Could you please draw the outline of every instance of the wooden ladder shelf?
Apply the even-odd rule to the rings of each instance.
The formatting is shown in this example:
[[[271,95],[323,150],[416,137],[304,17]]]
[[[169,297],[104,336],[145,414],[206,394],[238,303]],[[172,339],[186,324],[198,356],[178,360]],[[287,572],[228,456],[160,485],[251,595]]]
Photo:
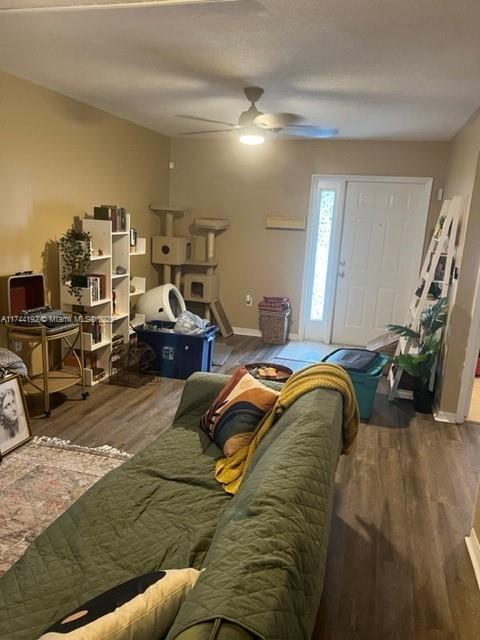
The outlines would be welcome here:
[[[461,198],[457,196],[444,202],[425,257],[419,279],[409,307],[407,318],[405,325],[416,331],[419,329],[423,312],[440,297],[448,298],[456,250],[456,242],[460,217]],[[412,392],[399,387],[400,381],[403,374],[403,368],[391,366],[389,377],[390,386],[389,401],[399,398],[412,399]],[[410,338],[400,337],[395,355],[410,353],[415,353],[416,349]],[[439,296],[434,298],[429,293],[432,285],[436,285],[440,290]]]

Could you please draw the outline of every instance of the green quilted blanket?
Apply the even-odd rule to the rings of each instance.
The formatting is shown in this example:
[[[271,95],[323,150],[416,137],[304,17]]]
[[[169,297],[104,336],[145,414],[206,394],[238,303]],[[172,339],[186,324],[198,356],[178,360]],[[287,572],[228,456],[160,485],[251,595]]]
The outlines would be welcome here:
[[[222,455],[198,427],[199,418],[225,381],[223,376],[196,373],[187,383],[172,427],[137,456],[103,478],[36,539],[25,554],[0,580],[0,640],[33,640],[55,621],[78,605],[119,583],[152,570],[187,567],[206,568],[196,586],[188,596],[167,639],[173,640],[180,632],[202,621],[221,617],[233,621],[261,638],[286,640],[310,638],[321,593],[333,491],[333,478],[340,448],[341,420],[341,398],[336,392],[317,390],[306,395],[287,411],[263,441],[240,491],[233,499],[214,481],[214,461]]]

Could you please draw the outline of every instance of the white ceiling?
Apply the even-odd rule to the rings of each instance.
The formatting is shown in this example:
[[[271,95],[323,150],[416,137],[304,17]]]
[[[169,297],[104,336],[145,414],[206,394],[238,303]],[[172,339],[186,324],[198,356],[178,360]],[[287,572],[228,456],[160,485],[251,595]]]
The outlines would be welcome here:
[[[474,0],[240,0],[224,3],[62,11],[12,14],[0,12],[0,69],[25,78],[168,135],[218,127],[178,118],[182,113],[231,122],[248,106],[241,89],[250,84],[263,86],[267,92],[259,104],[262,111],[287,111],[305,116],[307,123],[339,129],[340,138],[449,139],[480,105],[480,2]]]

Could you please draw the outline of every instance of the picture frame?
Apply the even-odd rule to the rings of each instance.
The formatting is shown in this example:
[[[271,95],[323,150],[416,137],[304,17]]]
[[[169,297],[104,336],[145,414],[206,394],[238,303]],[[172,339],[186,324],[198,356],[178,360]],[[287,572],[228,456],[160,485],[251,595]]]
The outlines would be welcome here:
[[[29,416],[20,376],[16,375],[12,375],[4,378],[0,378],[0,459],[18,447],[24,444],[32,438],[30,422]]]

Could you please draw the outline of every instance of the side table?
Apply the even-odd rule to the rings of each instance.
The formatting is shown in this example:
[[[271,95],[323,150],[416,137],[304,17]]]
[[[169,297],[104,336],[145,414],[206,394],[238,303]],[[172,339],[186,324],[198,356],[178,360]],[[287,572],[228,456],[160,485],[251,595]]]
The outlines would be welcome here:
[[[26,343],[29,357],[36,349],[41,349],[42,365],[42,372],[38,374],[29,374],[23,385],[26,395],[43,395],[44,412],[47,418],[50,414],[50,395],[79,384],[81,388],[82,398],[84,399],[89,395],[85,388],[84,371],[84,351],[81,315],[71,314],[76,323],[75,327],[69,324],[64,330],[50,329],[45,326],[23,326],[11,324],[7,325],[9,345],[12,349],[14,341]],[[62,354],[59,366],[52,365],[51,360],[50,346],[60,340]],[[72,355],[79,367],[65,364],[65,360]],[[80,350],[80,357],[76,350]]]

